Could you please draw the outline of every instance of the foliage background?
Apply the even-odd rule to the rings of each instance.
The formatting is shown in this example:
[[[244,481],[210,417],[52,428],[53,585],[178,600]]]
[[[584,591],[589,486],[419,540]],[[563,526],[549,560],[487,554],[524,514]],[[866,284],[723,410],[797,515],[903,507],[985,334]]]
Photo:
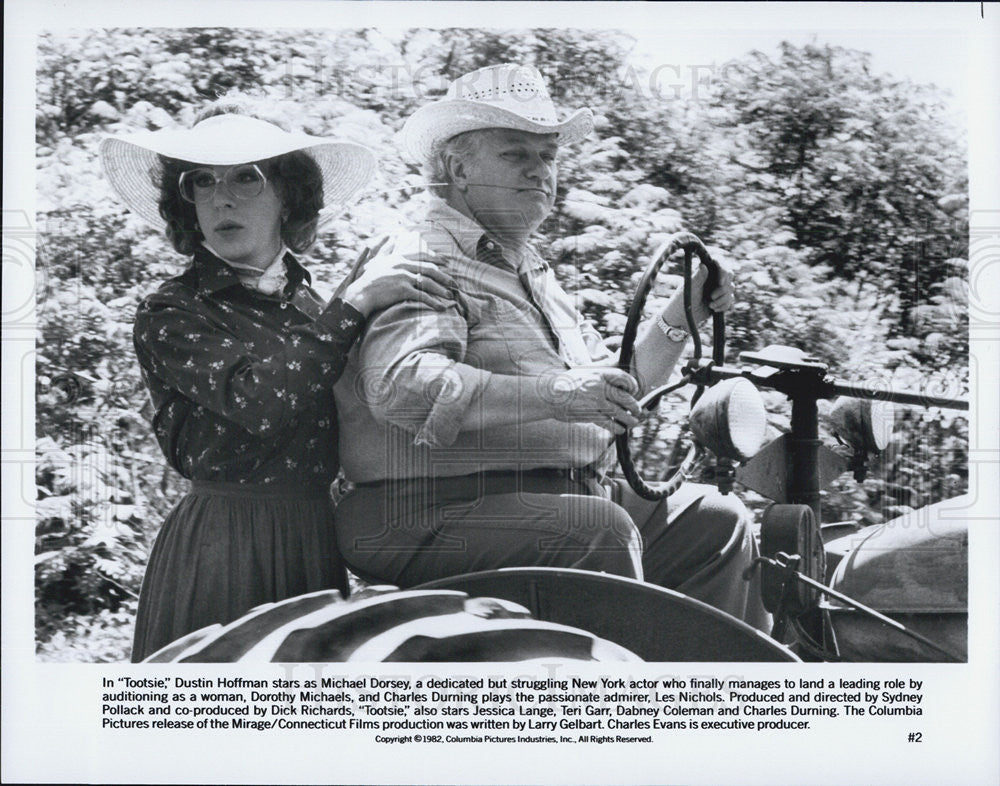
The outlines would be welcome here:
[[[36,621],[37,654],[44,660],[113,661],[126,659],[144,563],[162,518],[184,491],[184,482],[163,462],[148,425],[151,413],[131,351],[131,323],[138,300],[185,265],[164,240],[124,211],[101,175],[96,149],[104,134],[187,125],[201,104],[230,88],[258,91],[264,103],[307,132],[351,138],[377,150],[383,167],[379,186],[329,226],[307,260],[322,290],[329,294],[363,245],[412,221],[421,209],[417,168],[397,156],[391,137],[414,107],[443,94],[449,80],[473,68],[508,60],[540,67],[562,108],[590,105],[598,118],[596,134],[561,156],[558,209],[542,230],[538,244],[584,312],[609,333],[620,331],[631,289],[656,246],[678,228],[693,231],[738,273],[739,304],[729,320],[730,355],[774,343],[805,347],[841,378],[954,397],[968,394],[966,142],[963,129],[954,128],[940,90],[873,73],[866,53],[835,47],[782,45],[776,53],[749,52],[682,90],[630,64],[633,41],[626,34],[559,29],[506,31],[415,29],[391,38],[376,31],[198,29],[86,30],[41,37],[37,65],[38,251]],[[894,441],[864,485],[841,479],[823,499],[832,520],[852,518],[870,524],[966,490],[966,419],[946,410],[912,408],[898,414]],[[771,429],[788,428],[788,410],[780,396],[767,398]]]

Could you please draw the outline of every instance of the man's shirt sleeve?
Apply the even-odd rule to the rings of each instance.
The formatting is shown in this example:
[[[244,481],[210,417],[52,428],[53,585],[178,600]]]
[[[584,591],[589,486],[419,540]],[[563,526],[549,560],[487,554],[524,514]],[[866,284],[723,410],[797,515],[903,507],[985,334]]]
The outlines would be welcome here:
[[[402,427],[415,434],[415,443],[446,447],[454,442],[468,411],[490,379],[491,373],[465,363],[468,340],[468,311],[457,300],[439,312],[422,303],[409,301],[397,304],[371,317],[359,350],[358,394],[364,399],[376,419]]]
[[[592,321],[587,319],[579,312],[577,312],[578,324],[578,328],[593,362],[598,363],[602,363],[612,359],[615,355],[604,342],[603,338],[594,325]]]

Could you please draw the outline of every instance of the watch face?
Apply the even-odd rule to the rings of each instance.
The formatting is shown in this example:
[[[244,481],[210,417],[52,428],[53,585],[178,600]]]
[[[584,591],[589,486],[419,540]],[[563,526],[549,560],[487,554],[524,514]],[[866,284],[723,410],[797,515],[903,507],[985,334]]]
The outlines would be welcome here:
[[[687,340],[688,336],[687,330],[682,327],[673,326],[667,323],[661,313],[656,320],[657,325],[665,336],[671,341],[680,343]]]
[[[668,325],[664,322],[663,327],[666,329],[662,330],[668,339],[674,342],[684,342],[688,337],[687,331],[683,328]]]

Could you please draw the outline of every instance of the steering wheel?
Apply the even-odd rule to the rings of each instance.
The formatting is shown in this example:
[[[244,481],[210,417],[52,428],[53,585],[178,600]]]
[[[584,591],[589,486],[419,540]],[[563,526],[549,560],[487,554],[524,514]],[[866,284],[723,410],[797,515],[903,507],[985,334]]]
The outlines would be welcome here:
[[[684,307],[688,330],[693,340],[693,357],[696,361],[702,358],[702,342],[693,316],[692,295],[693,257],[697,255],[702,264],[706,266],[708,275],[702,291],[707,298],[717,286],[719,279],[719,266],[711,257],[702,242],[692,233],[682,232],[673,235],[660,247],[647,267],[638,285],[630,306],[621,345],[618,366],[626,372],[631,372],[636,338],[646,300],[661,268],[676,252],[684,250]],[[619,463],[629,485],[640,496],[648,500],[660,500],[673,493],[690,473],[691,469],[700,457],[701,448],[694,444],[689,447],[677,470],[665,480],[652,485],[642,478],[636,469],[629,443],[629,431],[616,436],[615,441]],[[722,313],[713,313],[713,363],[722,365],[725,353],[725,319]],[[686,373],[680,381],[654,389],[639,401],[644,410],[652,410],[663,396],[687,384],[691,376]],[[704,385],[698,384],[691,400],[692,407],[704,391]]]

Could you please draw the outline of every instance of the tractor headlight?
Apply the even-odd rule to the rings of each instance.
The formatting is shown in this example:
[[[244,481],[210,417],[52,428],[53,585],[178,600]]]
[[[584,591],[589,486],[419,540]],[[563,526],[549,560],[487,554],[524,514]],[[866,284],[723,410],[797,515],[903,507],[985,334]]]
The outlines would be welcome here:
[[[890,440],[894,424],[894,407],[891,402],[841,397],[835,401],[828,417],[833,431],[838,438],[856,452],[873,453],[882,451]]]
[[[690,420],[691,431],[699,441],[720,457],[743,461],[755,455],[764,443],[766,434],[766,411],[760,393],[752,383],[743,378],[735,378],[718,383],[707,390],[698,401],[691,413]]]

